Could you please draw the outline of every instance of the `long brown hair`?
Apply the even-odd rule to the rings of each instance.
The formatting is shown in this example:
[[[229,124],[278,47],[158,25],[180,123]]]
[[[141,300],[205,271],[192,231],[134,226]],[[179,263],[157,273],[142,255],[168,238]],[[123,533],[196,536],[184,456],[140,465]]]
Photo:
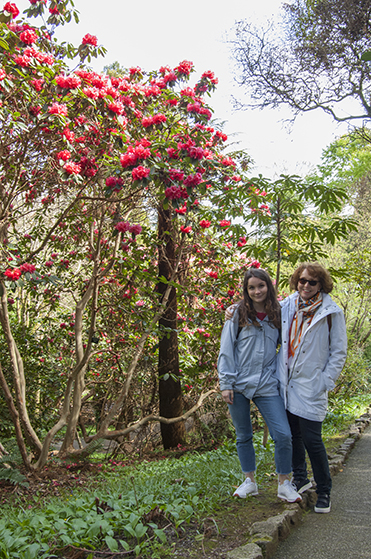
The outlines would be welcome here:
[[[269,274],[265,270],[251,267],[245,272],[243,287],[243,298],[238,305],[239,319],[239,326],[248,326],[251,322],[256,326],[258,326],[256,311],[254,308],[253,302],[248,293],[248,282],[250,278],[255,277],[265,282],[268,288],[267,295],[264,305],[269,321],[273,326],[279,329],[281,320],[281,309],[277,299],[276,292]]]

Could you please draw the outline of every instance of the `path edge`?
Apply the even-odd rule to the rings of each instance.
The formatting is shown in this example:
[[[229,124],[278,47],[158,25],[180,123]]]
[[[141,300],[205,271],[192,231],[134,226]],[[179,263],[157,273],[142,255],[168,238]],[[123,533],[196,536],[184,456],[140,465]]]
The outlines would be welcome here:
[[[303,514],[314,506],[316,499],[316,494],[314,490],[309,490],[302,495],[303,498],[300,504],[295,503],[286,505],[284,513],[271,517],[264,521],[254,523],[249,530],[250,537],[248,541],[245,545],[238,547],[227,553],[228,559],[270,559],[275,553],[280,542],[286,539],[294,528],[298,526],[302,520]],[[328,454],[329,460],[330,472],[332,476],[336,475],[341,469],[355,445],[356,441],[359,440],[363,432],[371,423],[371,403],[366,412],[359,417],[345,432],[348,436],[341,445],[337,448],[335,452]]]

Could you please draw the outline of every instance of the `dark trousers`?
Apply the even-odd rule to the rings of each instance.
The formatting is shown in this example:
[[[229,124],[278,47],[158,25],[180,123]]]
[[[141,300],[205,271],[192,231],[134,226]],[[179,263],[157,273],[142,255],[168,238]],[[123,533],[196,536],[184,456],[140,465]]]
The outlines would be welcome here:
[[[291,428],[293,453],[292,458],[292,469],[294,479],[300,481],[308,478],[305,454],[306,449],[311,463],[314,479],[317,486],[317,494],[323,493],[330,494],[332,483],[327,454],[322,438],[321,433],[322,422],[311,421],[292,414],[287,410],[288,420]]]

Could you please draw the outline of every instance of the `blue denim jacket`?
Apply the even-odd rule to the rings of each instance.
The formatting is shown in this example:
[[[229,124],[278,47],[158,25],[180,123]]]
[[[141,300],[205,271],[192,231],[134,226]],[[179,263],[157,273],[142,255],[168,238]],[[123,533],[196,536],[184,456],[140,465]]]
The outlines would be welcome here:
[[[279,330],[270,324],[267,317],[262,321],[258,321],[259,327],[250,324],[242,328],[238,336],[238,312],[235,312],[233,318],[225,322],[222,332],[220,350],[218,360],[218,367],[220,390],[232,390],[242,393],[246,398],[251,399],[256,396],[278,396],[278,381],[276,377],[276,351],[279,335]]]

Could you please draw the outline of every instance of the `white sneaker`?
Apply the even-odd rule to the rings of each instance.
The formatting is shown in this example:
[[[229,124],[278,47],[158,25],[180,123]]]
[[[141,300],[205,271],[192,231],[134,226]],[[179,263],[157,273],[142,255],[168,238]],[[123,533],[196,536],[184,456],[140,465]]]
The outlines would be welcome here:
[[[247,477],[244,481],[236,490],[233,495],[241,498],[245,498],[249,495],[257,495],[258,493],[258,488],[256,483],[251,481],[251,479]]]
[[[286,501],[290,503],[299,502],[303,499],[302,498],[301,496],[296,490],[289,480],[285,480],[284,483],[278,485],[278,491],[277,496],[281,499]]]

